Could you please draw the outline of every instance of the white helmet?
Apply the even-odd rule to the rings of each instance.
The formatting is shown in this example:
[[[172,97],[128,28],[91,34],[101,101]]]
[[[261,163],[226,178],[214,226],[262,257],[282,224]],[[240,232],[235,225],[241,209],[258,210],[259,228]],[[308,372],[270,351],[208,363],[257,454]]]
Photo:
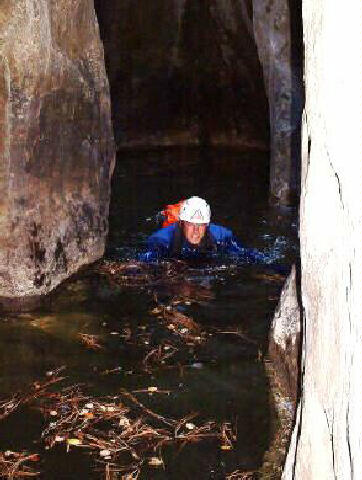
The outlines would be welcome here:
[[[210,207],[206,201],[196,196],[192,196],[192,197],[184,201],[181,206],[179,218],[182,221],[186,221],[199,224],[209,223],[211,215]]]

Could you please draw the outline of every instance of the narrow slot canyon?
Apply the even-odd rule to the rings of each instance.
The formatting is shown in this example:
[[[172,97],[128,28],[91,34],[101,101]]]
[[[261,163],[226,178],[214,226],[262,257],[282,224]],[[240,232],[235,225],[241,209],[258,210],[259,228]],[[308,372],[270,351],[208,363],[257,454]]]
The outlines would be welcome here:
[[[362,394],[358,373],[361,360],[361,238],[360,191],[357,168],[361,152],[358,129],[362,114],[356,98],[362,75],[354,50],[361,36],[355,0],[349,9],[325,0],[163,0],[132,2],[128,0],[5,0],[0,6],[0,334],[2,373],[0,377],[0,477],[8,478],[31,476],[48,479],[144,479],[307,480],[359,478],[362,468],[359,454],[362,438],[359,410]]]

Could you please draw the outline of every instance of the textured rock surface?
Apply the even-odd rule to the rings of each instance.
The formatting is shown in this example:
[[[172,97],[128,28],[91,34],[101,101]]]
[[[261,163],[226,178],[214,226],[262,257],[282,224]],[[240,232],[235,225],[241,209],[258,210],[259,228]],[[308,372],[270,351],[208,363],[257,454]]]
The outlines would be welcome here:
[[[0,296],[15,299],[21,297],[31,298],[48,292],[82,265],[95,260],[102,255],[107,231],[110,175],[113,167],[114,154],[108,85],[104,68],[103,52],[92,0],[3,0],[0,9],[0,226]]]
[[[303,19],[305,42],[306,107],[303,123],[301,222],[300,232],[301,244],[303,322],[302,387],[298,416],[283,478],[301,480],[362,479],[362,425],[361,416],[362,394],[361,370],[362,360],[362,256],[361,252],[362,224],[361,212],[362,194],[360,173],[362,152],[361,134],[362,114],[361,101],[362,67],[357,59],[362,41],[360,1],[352,0],[347,10],[343,4],[326,0],[303,0]]]
[[[299,349],[300,337],[300,309],[297,298],[296,277],[296,269],[294,264],[291,272],[286,281],[282,290],[279,303],[275,312],[270,332],[269,353],[287,395],[294,400],[296,399],[297,390]]]
[[[251,26],[251,2],[243,0],[144,0],[137,2],[118,0],[107,2],[95,0],[105,47],[106,58],[112,93],[113,117],[119,145],[182,144],[217,143],[233,145],[252,144],[268,148],[268,109],[261,68]]]
[[[292,0],[253,0],[253,27],[259,55],[263,68],[265,87],[269,102],[271,159],[270,176],[270,188],[273,199],[277,202],[286,204],[290,202],[298,189],[298,164],[300,160],[300,121],[303,103],[301,68],[302,54],[300,1]]]

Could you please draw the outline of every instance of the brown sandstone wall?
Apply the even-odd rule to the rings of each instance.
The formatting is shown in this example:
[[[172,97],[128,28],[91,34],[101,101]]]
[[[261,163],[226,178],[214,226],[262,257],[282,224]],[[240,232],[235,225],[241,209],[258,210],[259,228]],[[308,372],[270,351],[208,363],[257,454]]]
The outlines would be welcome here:
[[[13,298],[38,296],[48,292],[84,264],[94,261],[102,255],[106,236],[111,174],[114,162],[114,150],[108,84],[104,67],[103,52],[92,0],[3,0],[0,11],[0,257],[0,296]]]
[[[361,247],[362,229],[361,207],[362,203],[361,174],[362,143],[361,138],[362,112],[361,102],[362,66],[358,59],[362,40],[360,1],[354,0],[347,5],[329,0],[303,0],[303,15],[305,54],[306,106],[303,121],[301,220],[300,230],[302,275],[301,280],[303,311],[302,388],[297,420],[283,476],[283,480],[362,479],[362,425],[361,416],[362,394],[361,370],[362,360],[362,251]]]

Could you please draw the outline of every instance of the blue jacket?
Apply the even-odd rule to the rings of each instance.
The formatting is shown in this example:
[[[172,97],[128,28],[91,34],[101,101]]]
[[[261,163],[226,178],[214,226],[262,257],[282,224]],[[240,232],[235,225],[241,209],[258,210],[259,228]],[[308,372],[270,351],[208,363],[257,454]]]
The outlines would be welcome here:
[[[197,246],[192,245],[180,235],[180,228],[178,222],[169,226],[159,229],[148,238],[147,245],[147,251],[142,253],[138,258],[142,261],[150,262],[165,258],[169,258],[173,257],[182,258],[196,258],[202,256],[210,256],[224,254],[230,256],[234,256],[249,263],[262,263],[265,259],[263,254],[255,249],[244,248],[234,237],[232,231],[224,227],[210,223],[207,232],[208,242],[205,248],[202,250]],[[180,245],[175,249],[175,238],[180,238]]]

